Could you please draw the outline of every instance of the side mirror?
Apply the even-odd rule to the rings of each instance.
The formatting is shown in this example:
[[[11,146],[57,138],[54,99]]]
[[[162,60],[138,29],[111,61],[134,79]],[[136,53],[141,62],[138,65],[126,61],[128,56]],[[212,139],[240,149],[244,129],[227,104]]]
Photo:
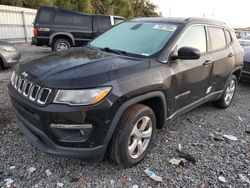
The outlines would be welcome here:
[[[185,60],[195,60],[200,58],[200,54],[201,54],[199,49],[194,48],[190,47],[181,47],[178,51],[178,55],[175,55],[171,58],[174,60],[178,59]]]

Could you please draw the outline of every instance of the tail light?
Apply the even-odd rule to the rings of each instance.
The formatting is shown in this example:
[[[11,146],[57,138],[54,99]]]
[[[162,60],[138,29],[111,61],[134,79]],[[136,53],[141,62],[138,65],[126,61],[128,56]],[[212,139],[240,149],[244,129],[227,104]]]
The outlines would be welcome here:
[[[33,33],[35,38],[37,35],[37,29],[35,28],[33,28]]]

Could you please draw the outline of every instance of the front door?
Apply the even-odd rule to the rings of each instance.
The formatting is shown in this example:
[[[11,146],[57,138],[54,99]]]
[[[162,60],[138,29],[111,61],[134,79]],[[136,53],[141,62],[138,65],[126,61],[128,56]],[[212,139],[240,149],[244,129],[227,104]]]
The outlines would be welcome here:
[[[173,72],[172,87],[177,88],[171,92],[171,109],[172,113],[173,113],[182,108],[190,104],[194,104],[196,102],[204,100],[206,93],[210,92],[209,84],[210,80],[211,69],[213,64],[212,57],[207,51],[207,39],[205,27],[206,26],[199,25],[193,26],[189,28],[185,31],[183,35],[178,42],[176,47],[176,51],[182,47],[191,47],[199,49],[201,53],[201,57],[196,60],[175,60],[169,65]]]

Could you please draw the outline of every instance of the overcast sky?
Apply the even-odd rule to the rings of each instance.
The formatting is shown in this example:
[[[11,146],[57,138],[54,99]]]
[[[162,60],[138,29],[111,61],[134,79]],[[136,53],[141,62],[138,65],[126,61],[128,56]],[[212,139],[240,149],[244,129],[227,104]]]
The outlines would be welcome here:
[[[158,11],[162,12],[163,16],[182,17],[203,17],[215,19],[220,20],[226,22],[229,26],[236,27],[250,27],[250,0],[237,0],[233,1],[227,0],[150,0],[158,6]]]

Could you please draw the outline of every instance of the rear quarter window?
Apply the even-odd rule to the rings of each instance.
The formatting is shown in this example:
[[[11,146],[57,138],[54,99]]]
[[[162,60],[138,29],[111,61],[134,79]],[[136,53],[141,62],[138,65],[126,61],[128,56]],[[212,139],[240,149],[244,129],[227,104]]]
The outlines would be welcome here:
[[[222,28],[212,27],[208,27],[208,31],[210,40],[210,51],[214,51],[219,50],[225,48],[227,44],[225,34],[223,29]]]
[[[37,17],[36,22],[39,23],[53,23],[54,11],[52,10],[41,9],[38,14]]]

